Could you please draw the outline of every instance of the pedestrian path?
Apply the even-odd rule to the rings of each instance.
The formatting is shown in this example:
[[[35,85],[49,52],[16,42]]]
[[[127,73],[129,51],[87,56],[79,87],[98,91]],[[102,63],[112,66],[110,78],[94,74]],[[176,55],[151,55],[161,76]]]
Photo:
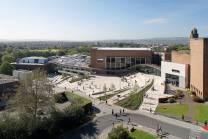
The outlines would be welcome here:
[[[152,87],[147,91],[145,95],[142,103],[139,109],[141,111],[150,113],[154,113],[159,103],[159,98],[171,97],[172,95],[167,94],[163,94],[165,93],[165,88],[163,84],[162,83],[161,77],[157,76],[153,76],[154,78],[153,77],[154,82]]]

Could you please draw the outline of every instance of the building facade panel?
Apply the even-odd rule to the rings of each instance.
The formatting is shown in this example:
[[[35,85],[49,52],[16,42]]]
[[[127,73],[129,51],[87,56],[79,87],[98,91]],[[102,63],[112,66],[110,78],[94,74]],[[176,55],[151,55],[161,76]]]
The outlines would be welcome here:
[[[172,54],[172,62],[177,63],[186,64],[190,64],[190,52],[188,51],[172,51],[171,56]]]
[[[203,70],[204,70],[203,73],[203,78],[204,76],[203,81],[203,90],[204,88],[203,97],[206,99],[208,99],[208,39],[206,39],[208,38],[204,39],[204,59],[203,63],[204,61],[203,65],[204,63]]]
[[[181,64],[177,63],[169,62],[162,61],[161,66],[161,76],[164,83],[166,83],[174,85],[181,88],[186,88],[188,85],[187,78],[189,78],[185,75],[187,75],[187,65],[185,64]]]
[[[203,88],[204,70],[204,39],[198,38],[192,38],[194,39],[190,39],[190,43],[191,55],[191,62],[190,66],[191,66],[190,80],[190,84],[191,88],[199,97],[204,99],[203,94],[204,90]]]

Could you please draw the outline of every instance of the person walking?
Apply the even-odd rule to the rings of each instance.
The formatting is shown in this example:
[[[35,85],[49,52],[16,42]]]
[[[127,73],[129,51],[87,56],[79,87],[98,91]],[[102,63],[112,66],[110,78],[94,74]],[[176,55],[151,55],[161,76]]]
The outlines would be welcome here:
[[[130,118],[129,116],[128,123],[129,125],[130,122]]]
[[[114,110],[112,108],[112,115],[114,115]]]
[[[120,108],[120,116],[122,112],[122,111]]]

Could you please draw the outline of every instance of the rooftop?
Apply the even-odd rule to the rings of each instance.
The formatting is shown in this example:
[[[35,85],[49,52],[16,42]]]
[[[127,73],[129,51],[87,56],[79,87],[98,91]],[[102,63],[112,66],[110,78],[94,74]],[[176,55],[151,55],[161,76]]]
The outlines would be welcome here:
[[[7,75],[1,74],[0,75],[0,84],[4,84],[18,81],[19,80],[15,79],[15,77]]]
[[[55,63],[61,65],[63,65],[73,67],[83,67],[88,68],[89,62],[90,64],[90,57],[85,55],[77,54],[79,55],[72,55],[62,56],[57,58],[50,61],[50,63]]]
[[[190,54],[190,50],[181,50],[177,51],[173,51],[173,52],[183,54]]]
[[[48,59],[44,57],[32,56],[30,57],[25,57],[23,58],[32,59]]]
[[[145,51],[146,50],[151,51],[151,48],[126,48],[112,47],[95,47],[95,49],[100,50],[116,50],[127,51],[125,50],[132,51]]]

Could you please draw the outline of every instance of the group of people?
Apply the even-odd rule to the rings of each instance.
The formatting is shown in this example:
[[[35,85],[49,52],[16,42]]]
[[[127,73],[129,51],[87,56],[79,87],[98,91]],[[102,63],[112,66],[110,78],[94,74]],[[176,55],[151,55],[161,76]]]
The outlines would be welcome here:
[[[112,108],[112,116],[113,114],[116,118],[117,120],[118,115],[116,112],[114,115],[114,110]],[[125,110],[124,109],[120,109],[119,113],[120,111],[120,115],[124,114],[125,112]],[[131,122],[130,117],[128,119],[128,124]],[[113,124],[114,126],[114,121]]]
[[[122,109],[124,110],[120,109],[120,116],[122,113],[122,111],[124,115],[125,111],[126,110]],[[114,110],[112,108],[112,115],[114,115]],[[115,113],[116,119],[118,115],[116,114],[118,113]]]

